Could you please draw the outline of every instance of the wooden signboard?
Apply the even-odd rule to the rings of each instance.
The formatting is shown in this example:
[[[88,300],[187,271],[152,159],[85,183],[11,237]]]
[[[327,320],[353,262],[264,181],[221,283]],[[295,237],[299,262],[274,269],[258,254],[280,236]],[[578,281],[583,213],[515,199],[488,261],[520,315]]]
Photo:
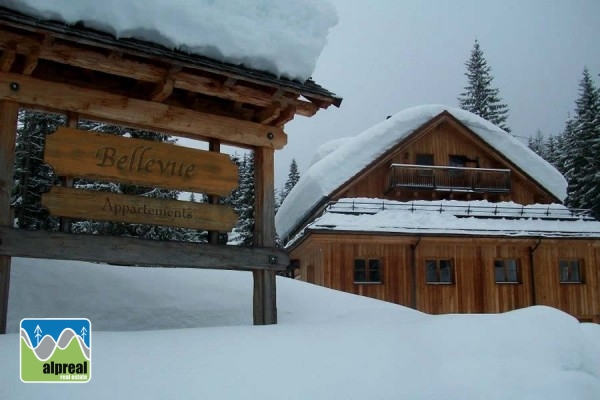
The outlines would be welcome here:
[[[57,131],[47,137],[44,161],[51,165],[57,175],[83,177],[104,181],[119,182],[137,185],[204,193],[226,196],[238,185],[237,167],[226,154],[212,152],[144,140],[128,138],[113,135],[81,131],[72,128],[60,127]]]
[[[235,212],[227,206],[206,204],[174,200],[159,199],[140,196],[134,196],[61,187],[53,187],[51,191],[42,195],[42,205],[48,209],[52,215],[63,217],[91,220],[99,220],[170,226],[184,228],[213,230],[218,231],[231,231],[238,220]]]

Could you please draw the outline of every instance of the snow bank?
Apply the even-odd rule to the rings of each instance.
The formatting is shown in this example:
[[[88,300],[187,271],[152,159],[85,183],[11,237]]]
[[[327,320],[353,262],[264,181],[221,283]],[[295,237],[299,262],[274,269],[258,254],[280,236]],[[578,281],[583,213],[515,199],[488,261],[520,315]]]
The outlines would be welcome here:
[[[343,144],[336,150],[316,163],[304,173],[300,180],[289,194],[276,215],[276,226],[279,236],[283,238],[289,235],[296,226],[319,202],[388,150],[417,129],[444,111],[447,111],[464,124],[484,141],[529,175],[560,200],[566,197],[567,183],[563,176],[552,166],[516,139],[491,123],[474,114],[461,109],[440,105],[425,105],[407,109],[361,133],[352,140]]]
[[[252,283],[250,272],[115,267],[88,263],[21,259],[14,257],[11,278],[11,293],[9,305],[9,328],[12,334],[0,335],[0,352],[4,364],[0,372],[0,398],[5,399],[105,399],[109,398],[180,399],[449,399],[600,399],[600,331],[595,325],[578,323],[575,319],[557,310],[545,307],[534,307],[498,315],[453,315],[431,316],[392,304],[331,290],[285,278],[277,278],[280,325],[258,327],[250,326]],[[89,383],[76,385],[23,384],[19,379],[18,321],[24,317],[59,317],[88,317],[93,321],[92,378]]]
[[[118,38],[135,38],[159,44],[169,48],[206,56],[214,59],[269,72],[282,77],[304,81],[310,77],[315,68],[317,60],[326,43],[329,30],[338,23],[337,12],[329,0],[302,0],[290,1],[268,0],[230,0],[224,1],[202,0],[102,0],[10,0],[1,2],[4,6],[41,19],[57,20],[69,24],[82,22],[88,27],[111,33]]]

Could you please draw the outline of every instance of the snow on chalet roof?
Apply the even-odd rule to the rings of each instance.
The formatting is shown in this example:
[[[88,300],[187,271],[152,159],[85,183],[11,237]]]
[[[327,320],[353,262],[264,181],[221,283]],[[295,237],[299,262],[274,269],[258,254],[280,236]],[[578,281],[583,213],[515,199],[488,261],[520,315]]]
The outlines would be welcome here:
[[[309,163],[309,168],[344,144],[355,138],[352,137],[343,137],[345,138],[340,138],[332,140],[323,144],[318,147],[312,160],[310,164]]]
[[[230,0],[224,1],[202,0],[76,0],[9,0],[0,2],[3,6],[43,20],[55,20],[70,24],[82,23],[87,27],[110,33],[119,38],[134,38],[222,61],[272,73],[279,76],[304,82],[310,77],[315,68],[317,60],[326,43],[329,30],[338,23],[337,11],[329,0],[299,0],[291,1],[269,0]]]
[[[390,118],[366,130],[314,164],[306,171],[282,204],[276,216],[276,226],[279,236],[283,238],[289,236],[308,215],[325,200],[329,195],[396,144],[442,112],[447,111],[465,125],[475,134],[526,173],[557,198],[563,200],[566,196],[567,183],[563,176],[551,165],[518,140],[493,124],[476,115],[461,109],[440,105],[423,105],[403,110]]]
[[[452,200],[400,202],[380,199],[358,198],[341,199],[329,205],[321,216],[307,226],[308,230],[322,230],[368,232],[381,232],[413,234],[471,235],[526,237],[573,237],[600,238],[600,223],[589,216],[578,214],[560,204],[536,204],[524,206],[513,202],[492,203],[487,201],[456,201]]]

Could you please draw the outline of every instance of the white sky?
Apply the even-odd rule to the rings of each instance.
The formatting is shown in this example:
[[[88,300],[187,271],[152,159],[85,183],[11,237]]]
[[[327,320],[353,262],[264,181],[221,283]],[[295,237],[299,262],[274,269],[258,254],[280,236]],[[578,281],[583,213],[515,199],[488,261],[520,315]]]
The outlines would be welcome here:
[[[341,108],[322,110],[313,118],[298,117],[285,127],[290,138],[287,147],[276,153],[276,187],[281,187],[286,179],[291,159],[296,157],[301,174],[307,169],[315,150],[320,144],[336,138],[356,135],[392,114],[415,105],[437,103],[457,106],[457,98],[466,83],[464,63],[469,57],[475,38],[479,40],[495,80],[491,83],[500,89],[500,95],[510,109],[508,123],[514,135],[531,136],[539,129],[546,135],[561,132],[568,114],[572,112],[583,68],[587,66],[598,83],[600,70],[600,53],[598,49],[600,0],[506,0],[500,1],[450,0],[380,0],[367,2],[359,0],[332,0],[338,11],[340,23],[330,31],[327,44],[318,61],[313,77],[316,82],[344,98]]]

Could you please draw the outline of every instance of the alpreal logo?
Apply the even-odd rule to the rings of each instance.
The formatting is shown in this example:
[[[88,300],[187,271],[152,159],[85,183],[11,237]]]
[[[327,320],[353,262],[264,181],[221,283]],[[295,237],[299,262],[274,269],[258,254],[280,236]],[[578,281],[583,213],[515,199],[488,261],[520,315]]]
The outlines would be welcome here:
[[[31,319],[21,320],[20,329],[20,376],[22,381],[28,383],[85,383],[91,379],[91,322],[87,319]]]

